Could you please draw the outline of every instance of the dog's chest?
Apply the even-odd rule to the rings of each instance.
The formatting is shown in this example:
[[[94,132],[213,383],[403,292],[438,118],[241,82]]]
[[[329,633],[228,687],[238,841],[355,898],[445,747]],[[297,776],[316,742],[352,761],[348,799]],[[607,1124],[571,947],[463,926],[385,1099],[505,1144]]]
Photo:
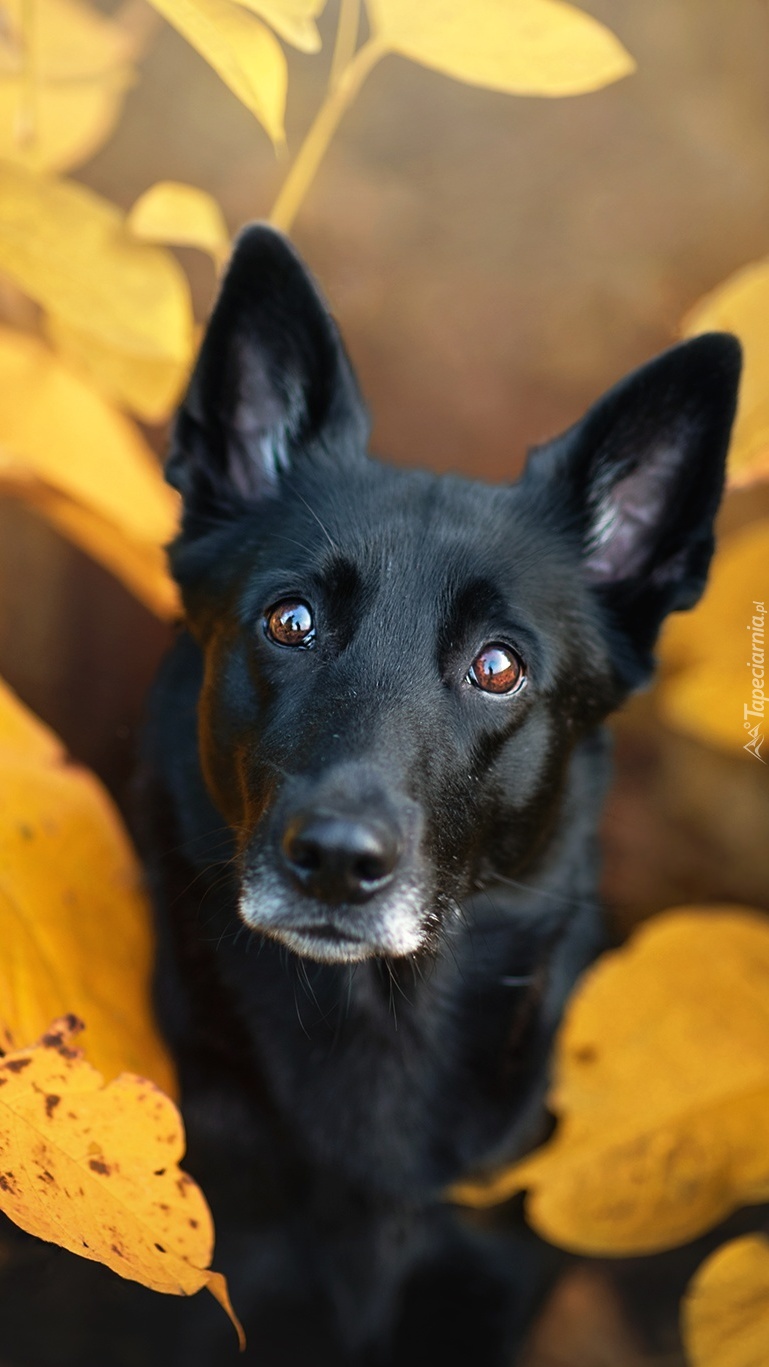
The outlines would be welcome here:
[[[277,947],[265,942],[245,976],[245,961],[230,963],[225,976],[246,1028],[254,1064],[264,1081],[270,1101],[303,1161],[312,1169],[334,1171],[354,1187],[389,1198],[434,1199],[448,1183],[499,1146],[538,1066],[536,986],[510,987],[498,974],[471,983],[457,956],[392,976],[383,966],[333,967],[291,963]]]

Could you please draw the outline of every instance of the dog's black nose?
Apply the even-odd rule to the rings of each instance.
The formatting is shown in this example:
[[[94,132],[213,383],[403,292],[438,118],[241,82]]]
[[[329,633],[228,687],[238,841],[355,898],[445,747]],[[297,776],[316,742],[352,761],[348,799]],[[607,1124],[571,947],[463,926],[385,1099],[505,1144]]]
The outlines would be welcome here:
[[[296,815],[288,823],[281,842],[283,856],[294,878],[306,892],[326,902],[336,903],[365,901],[392,879],[400,851],[400,842],[396,833],[388,824],[374,819],[363,821],[332,813],[309,812]]]

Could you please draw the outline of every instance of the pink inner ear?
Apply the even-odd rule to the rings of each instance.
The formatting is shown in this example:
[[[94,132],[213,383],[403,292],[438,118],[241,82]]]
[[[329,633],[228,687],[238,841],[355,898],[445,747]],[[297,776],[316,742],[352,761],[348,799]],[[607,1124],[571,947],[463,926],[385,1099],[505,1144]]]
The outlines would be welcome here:
[[[677,506],[676,487],[681,471],[683,445],[666,444],[656,448],[641,464],[606,490],[595,505],[587,540],[586,573],[591,582],[612,582],[637,577],[649,569],[664,523]]]
[[[269,375],[263,358],[243,339],[239,339],[234,349],[235,391],[229,412],[223,416],[230,433],[229,450],[229,478],[238,493],[247,499],[261,496],[275,488],[279,472],[288,467],[288,437],[302,410],[302,395],[298,383],[288,384],[289,376],[284,379],[285,393],[279,393]]]

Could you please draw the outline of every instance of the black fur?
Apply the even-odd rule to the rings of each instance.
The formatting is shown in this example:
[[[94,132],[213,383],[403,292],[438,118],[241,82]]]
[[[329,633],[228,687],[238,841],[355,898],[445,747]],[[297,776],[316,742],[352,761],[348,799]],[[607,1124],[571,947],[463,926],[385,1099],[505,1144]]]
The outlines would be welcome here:
[[[604,941],[597,901],[596,826],[609,774],[602,720],[651,675],[655,638],[666,612],[695,603],[707,575],[740,364],[735,340],[711,334],[674,348],[619,384],[564,436],[534,452],[519,483],[508,488],[392,468],[366,457],[368,420],[335,326],[301,263],[279,234],[254,226],[240,237],[177,425],[167,475],[184,497],[183,529],[170,551],[188,622],[156,685],[146,746],[143,823],[159,921],[158,1007],[180,1067],[191,1170],[206,1187],[220,1231],[217,1257],[249,1333],[249,1359],[264,1366],[509,1364],[550,1265],[550,1254],[509,1214],[498,1228],[457,1215],[442,1197],[452,1180],[520,1154],[544,1136],[547,1053],[569,990]],[[209,1367],[237,1360],[233,1334],[216,1306],[176,1306],[181,1336],[172,1360]],[[525,668],[526,686],[510,695],[482,692],[467,673],[486,643],[498,643]],[[299,599],[315,614],[313,649],[275,644],[264,629],[271,607]]]
[[[254,1362],[301,1363],[308,1355],[337,1363],[506,1363],[535,1296],[544,1253],[519,1230],[482,1235],[441,1200],[452,1179],[519,1154],[543,1136],[547,1052],[570,987],[601,946],[595,829],[608,775],[602,719],[651,674],[655,639],[666,612],[694,604],[706,577],[739,373],[738,343],[726,335],[708,335],[672,349],[615,387],[566,435],[532,453],[522,479],[510,488],[395,469],[366,457],[368,422],[350,366],[327,309],[290,246],[269,228],[253,227],[241,236],[178,421],[167,473],[185,499],[182,531],[170,551],[188,622],[157,686],[148,744],[148,799],[162,943],[157,1000],[180,1065],[192,1167],[209,1191],[223,1236],[221,1259],[248,1322]],[[385,842],[384,885],[358,880],[349,899],[304,869],[291,834],[320,819],[343,831],[327,860],[350,860],[348,841]],[[525,663],[525,689],[499,697],[474,687],[467,670],[486,643],[501,643]],[[281,599],[305,602],[316,619],[312,650],[277,645],[265,632],[265,616]],[[208,1348],[193,1360],[218,1363],[221,1349]]]

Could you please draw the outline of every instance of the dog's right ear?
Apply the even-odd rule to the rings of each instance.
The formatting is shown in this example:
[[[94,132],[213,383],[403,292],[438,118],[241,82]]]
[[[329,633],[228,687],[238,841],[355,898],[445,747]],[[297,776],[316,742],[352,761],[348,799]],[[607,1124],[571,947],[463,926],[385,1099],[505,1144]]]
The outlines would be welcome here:
[[[188,391],[177,416],[166,478],[183,496],[186,525],[228,517],[275,493],[282,473],[315,448],[343,455],[365,451],[369,430],[368,416],[337,329],[311,277],[287,240],[272,228],[259,224],[248,227],[239,237],[204,338]]]

